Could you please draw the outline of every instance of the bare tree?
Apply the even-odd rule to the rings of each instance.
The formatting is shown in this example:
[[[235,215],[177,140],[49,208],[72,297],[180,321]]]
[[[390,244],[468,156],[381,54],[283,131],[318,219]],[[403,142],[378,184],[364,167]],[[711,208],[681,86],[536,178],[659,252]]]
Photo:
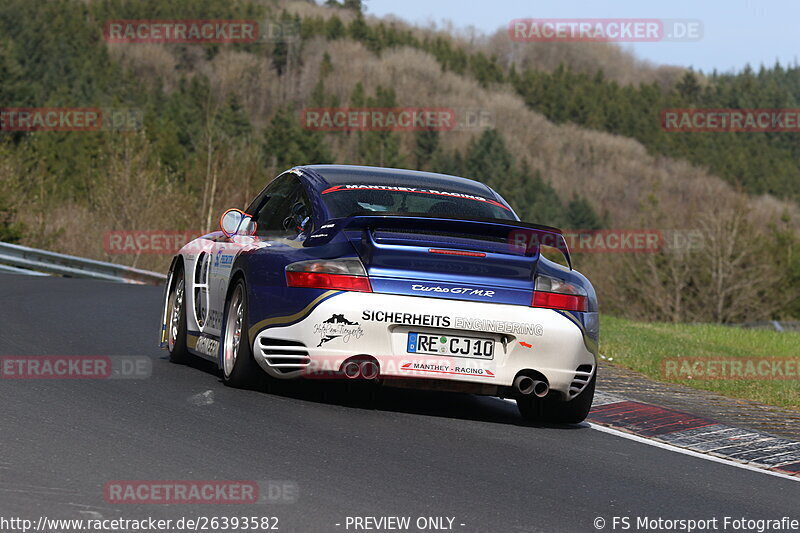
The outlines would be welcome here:
[[[699,225],[705,237],[705,245],[697,260],[695,276],[695,302],[710,313],[708,318],[716,322],[730,322],[751,317],[766,318],[781,306],[771,295],[774,291],[773,286],[780,276],[774,265],[764,253],[764,233],[758,231],[749,216],[749,210],[744,200],[739,200],[733,203],[718,205],[699,217]]]

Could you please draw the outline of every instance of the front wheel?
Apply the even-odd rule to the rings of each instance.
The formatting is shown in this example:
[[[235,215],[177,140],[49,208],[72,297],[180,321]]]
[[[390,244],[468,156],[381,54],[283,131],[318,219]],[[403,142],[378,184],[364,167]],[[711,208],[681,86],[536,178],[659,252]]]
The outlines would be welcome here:
[[[243,280],[238,280],[234,286],[227,301],[223,334],[223,349],[222,358],[223,381],[226,385],[238,388],[257,388],[263,383],[265,374],[254,360],[247,330],[247,296]]]
[[[576,424],[582,422],[587,417],[592,405],[594,395],[597,371],[581,393],[570,401],[566,401],[547,398],[542,399],[530,396],[517,398],[518,409],[523,418],[529,421],[569,424]]]
[[[167,302],[168,309],[167,326],[168,330],[167,341],[167,346],[169,354],[169,360],[174,363],[185,364],[191,357],[186,345],[187,333],[184,286],[185,288],[184,275],[182,269],[177,269],[174,274],[174,281],[170,290]]]

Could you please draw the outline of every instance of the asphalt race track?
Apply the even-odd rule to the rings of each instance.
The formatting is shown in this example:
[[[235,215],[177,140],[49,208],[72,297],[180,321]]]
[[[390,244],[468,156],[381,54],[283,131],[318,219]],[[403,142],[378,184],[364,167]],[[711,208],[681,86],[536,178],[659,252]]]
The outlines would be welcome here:
[[[796,515],[800,494],[798,482],[675,453],[591,429],[588,425],[565,427],[525,426],[510,402],[466,395],[384,390],[376,401],[354,400],[329,386],[312,384],[273,393],[229,389],[207,365],[182,366],[169,363],[157,344],[162,289],[73,279],[0,275],[0,355],[74,355],[147,356],[153,359],[152,378],[135,380],[0,380],[0,516],[74,518],[217,516],[278,516],[280,531],[315,532],[355,531],[344,527],[348,516],[399,516],[422,517],[454,517],[453,530],[466,532],[563,531],[595,531],[594,519],[604,517],[611,532],[611,516],[681,519],[737,517],[772,519]],[[294,483],[299,491],[297,501],[244,506],[200,505],[129,505],[108,503],[104,498],[103,485],[112,480],[278,480]]]

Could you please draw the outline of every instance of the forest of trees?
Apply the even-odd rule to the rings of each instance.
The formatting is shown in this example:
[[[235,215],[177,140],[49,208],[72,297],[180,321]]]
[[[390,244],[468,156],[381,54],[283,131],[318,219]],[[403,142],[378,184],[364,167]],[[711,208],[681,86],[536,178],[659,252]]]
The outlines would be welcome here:
[[[182,79],[176,90],[169,95],[158,89],[145,92],[120,65],[113,62],[80,8],[61,3],[48,4],[49,10],[11,2],[0,13],[4,34],[10,36],[0,50],[0,99],[5,107],[87,105],[123,105],[145,109],[147,139],[163,165],[181,179],[187,179],[186,157],[203,153],[207,146],[200,140],[211,123],[218,138],[230,143],[250,143],[255,135],[261,137],[262,152],[276,168],[288,168],[302,161],[325,163],[335,161],[323,134],[303,129],[297,119],[297,110],[290,103],[277,111],[261,136],[233,94],[209,117],[207,106],[212,88],[203,76]],[[480,179],[515,200],[519,214],[548,224],[593,229],[601,227],[600,219],[582,196],[563,199],[536,173],[518,165],[495,130],[476,134],[465,154],[444,151],[438,144],[438,131],[415,132],[416,150],[406,158],[396,132],[359,132],[357,160],[353,163],[422,169]],[[46,173],[57,193],[82,198],[96,185],[83,179],[101,164],[97,157],[106,141],[102,134],[73,135],[60,133],[37,134],[3,133],[9,146],[17,148]],[[363,86],[357,83],[348,103],[354,107],[398,107],[394,90],[378,87],[375,95],[366,95]],[[108,3],[94,3],[93,20],[144,17],[144,5]],[[288,60],[285,41],[274,43],[272,64],[279,73]],[[360,16],[347,32],[369,40],[373,31]],[[311,105],[336,105],[326,99],[323,73],[312,100]],[[253,8],[237,11],[232,7],[226,16],[233,18],[254,17]],[[225,3],[207,1],[207,16],[215,16]],[[184,7],[172,4],[161,17],[178,17]],[[67,48],[59,35],[73,35],[73,40]],[[278,20],[301,22],[283,12]],[[400,44],[388,30],[386,42]],[[41,25],[47,25],[48,31],[39,36]],[[215,53],[214,45],[208,45],[207,54]],[[386,46],[381,37],[376,37],[379,47]],[[306,24],[301,34],[309,38]],[[339,27],[334,16],[332,27]],[[337,38],[336,29],[329,37]]]
[[[394,50],[408,49],[436,61],[441,72],[461,77],[490,94],[517,99],[553,123],[637,140],[652,157],[689,162],[750,195],[770,194],[791,205],[800,199],[800,146],[797,134],[667,133],[660,129],[659,110],[669,107],[800,107],[800,68],[779,66],[730,74],[702,74],[688,71],[670,88],[656,83],[626,85],[563,65],[551,71],[518,68],[507,61],[436,32],[425,32],[364,16],[360,0],[330,1],[310,14],[290,11],[286,2],[249,0],[45,1],[8,0],[0,4],[0,107],[131,107],[143,111],[143,130],[127,134],[100,132],[0,132],[0,239],[117,261],[129,259],[140,267],[163,268],[165,257],[106,257],[99,242],[105,229],[211,229],[222,207],[241,206],[275,174],[296,164],[337,162],[422,169],[479,179],[500,192],[526,221],[584,230],[634,223],[651,228],[688,218],[675,215],[668,223],[659,218],[665,205],[681,201],[651,194],[636,211],[617,211],[576,187],[556,186],[556,154],[542,164],[498,127],[457,133],[430,131],[319,132],[302,128],[298,113],[305,106],[393,107],[413,104],[391,84],[352,80],[337,71],[339,57],[326,50],[338,43],[354,43],[379,61]],[[746,306],[734,295],[711,291],[720,284],[712,265],[699,272],[680,270],[681,265],[706,263],[706,256],[659,255],[646,258],[583,258],[579,266],[595,277],[609,310],[648,319],[735,321],[743,318],[799,316],[800,259],[795,221],[787,215],[746,231],[732,218],[729,225],[711,224],[735,212],[748,217],[751,205],[719,200],[730,210],[695,220],[719,243],[733,238],[748,257],[728,257],[738,268],[722,280],[749,274],[769,278],[748,287]],[[298,39],[231,45],[150,45],[124,48],[104,42],[101,28],[108,19],[267,19],[299,28]],[[651,289],[638,309],[628,305],[630,290]],[[686,305],[693,298],[700,302],[730,300],[727,314],[703,304]],[[246,63],[249,78],[219,72]],[[592,152],[595,146],[576,142],[571,150]],[[614,146],[598,133],[591,142]],[[654,167],[638,155],[637,168]],[[682,299],[668,299],[675,291],[683,291]],[[726,261],[722,247],[716,261]],[[767,257],[770,269],[760,266]]]
[[[376,53],[399,45],[414,47],[430,53],[440,62],[442,69],[472,76],[484,86],[510,84],[525,100],[526,104],[556,123],[571,122],[584,127],[635,138],[654,153],[684,159],[709,168],[716,174],[754,194],[766,193],[800,199],[800,134],[783,132],[751,134],[741,133],[696,133],[679,135],[662,131],[659,114],[663,108],[800,108],[800,66],[784,67],[777,63],[771,68],[761,67],[757,74],[748,66],[741,73],[701,76],[688,70],[674,86],[665,89],[656,83],[622,86],[604,77],[602,68],[591,74],[570,71],[569,65],[563,65],[551,72],[529,69],[518,71],[514,65],[505,69],[498,58],[481,52],[469,53],[454,46],[445,38],[419,40],[411,31],[398,29],[383,23],[369,25],[359,16],[346,26],[336,15],[325,20],[321,17],[300,19],[304,39],[320,34],[328,39],[348,38],[357,40]]]

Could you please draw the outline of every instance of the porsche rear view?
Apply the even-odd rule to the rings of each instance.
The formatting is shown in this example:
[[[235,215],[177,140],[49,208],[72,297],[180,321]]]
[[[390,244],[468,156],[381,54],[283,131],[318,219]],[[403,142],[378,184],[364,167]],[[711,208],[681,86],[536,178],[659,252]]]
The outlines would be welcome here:
[[[226,384],[246,388],[266,379],[309,379],[327,377],[387,386],[458,391],[516,399],[522,416],[531,420],[570,423],[583,421],[591,406],[595,387],[598,320],[596,296],[589,280],[572,268],[562,232],[554,228],[521,222],[506,201],[487,186],[473,180],[425,172],[370,167],[319,165],[293,168],[274,179],[244,211],[229,209],[220,219],[220,230],[189,242],[172,260],[166,291],[161,341],[175,363],[196,355],[218,364]],[[564,257],[563,265],[542,255],[547,246]]]

